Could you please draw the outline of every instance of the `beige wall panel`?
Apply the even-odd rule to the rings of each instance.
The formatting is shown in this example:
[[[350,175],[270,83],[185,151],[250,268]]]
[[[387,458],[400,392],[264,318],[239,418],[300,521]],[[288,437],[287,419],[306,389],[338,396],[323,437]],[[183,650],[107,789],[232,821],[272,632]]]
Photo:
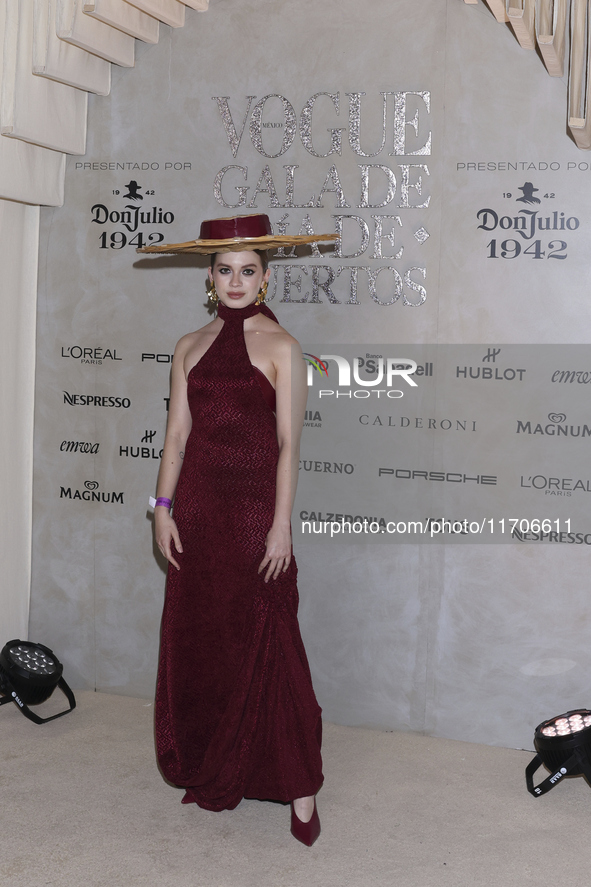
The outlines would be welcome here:
[[[537,44],[547,69],[550,76],[562,77],[564,72],[564,63],[566,28],[569,6],[567,0],[536,0],[535,15],[535,31]]]
[[[143,13],[138,9],[121,0],[85,0],[83,7],[84,13],[147,43],[157,43],[159,34],[159,24],[156,19]]]
[[[61,206],[64,201],[64,189],[65,155],[18,140],[0,137],[0,198],[38,205]]]
[[[523,49],[532,50],[535,48],[535,0],[506,0],[506,8],[508,19],[512,27],[516,37]]]
[[[24,140],[55,150],[75,154],[85,153],[87,93],[48,79],[35,77],[32,72],[33,22],[33,4],[16,0],[7,0],[2,81],[2,98],[0,108],[0,131],[3,135]]]
[[[100,95],[106,95],[110,92],[111,78],[111,68],[109,62],[78,47],[67,43],[57,37],[56,26],[57,0],[35,0],[34,15],[33,52],[33,73]]]
[[[14,139],[0,137],[0,198],[34,204],[62,205],[63,201],[65,162],[65,155]],[[0,5],[0,71],[3,71],[4,47],[4,38],[6,6]]]
[[[57,36],[67,42],[111,62],[124,67],[134,67],[135,43],[134,38],[95,19],[83,13],[83,0],[57,0]]]
[[[505,0],[486,0],[487,5],[489,6],[495,17],[497,21],[501,23],[509,21],[506,10],[506,4]]]
[[[568,123],[569,129],[578,147],[588,151],[591,147],[591,93],[589,89],[589,76],[591,69],[591,54],[589,50],[589,5],[583,0],[572,0],[570,15],[570,29],[571,33],[569,67],[568,98]]]
[[[123,0],[174,28],[181,27],[185,24],[185,4],[177,0]]]
[[[2,297],[0,301],[0,326],[5,331],[10,329],[10,335],[5,335],[0,355],[0,376],[2,380],[2,397],[0,401],[0,471],[2,488],[10,507],[3,510],[0,520],[0,557],[4,577],[0,585],[1,645],[14,638],[26,639],[28,635],[31,545],[34,369],[39,208],[0,199],[0,263],[2,270]]]

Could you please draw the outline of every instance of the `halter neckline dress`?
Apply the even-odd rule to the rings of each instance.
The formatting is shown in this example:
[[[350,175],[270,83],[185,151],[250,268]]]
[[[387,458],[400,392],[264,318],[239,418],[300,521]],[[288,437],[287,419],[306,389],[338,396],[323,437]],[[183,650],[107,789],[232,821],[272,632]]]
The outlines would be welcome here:
[[[298,624],[297,566],[293,557],[287,571],[266,584],[257,571],[265,552],[265,539],[273,521],[278,452],[272,385],[250,362],[244,338],[243,321],[259,312],[277,321],[266,305],[231,309],[219,303],[218,315],[224,321],[222,330],[188,376],[187,395],[193,421],[174,501],[174,515],[184,550],[175,554],[181,569],[169,568],[162,624],[156,703],[156,738],[159,766],[167,780],[186,789],[184,800],[213,811],[235,808],[243,797],[287,801],[316,793],[322,784],[321,737],[321,712],[313,690],[309,667]]]

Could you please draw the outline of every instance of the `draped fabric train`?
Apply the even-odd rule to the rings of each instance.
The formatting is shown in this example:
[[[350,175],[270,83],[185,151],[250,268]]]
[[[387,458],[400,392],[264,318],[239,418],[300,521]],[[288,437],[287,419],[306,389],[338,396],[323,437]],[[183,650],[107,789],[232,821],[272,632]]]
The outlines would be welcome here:
[[[193,421],[175,497],[174,514],[184,551],[175,555],[182,569],[169,568],[163,617],[156,703],[156,736],[158,761],[167,780],[188,790],[185,798],[211,810],[232,809],[245,797],[286,801],[316,793],[322,784],[321,741],[321,712],[315,697],[297,619],[298,598],[295,559],[280,577],[265,584],[257,571],[265,550],[265,540],[273,519],[278,448],[275,417],[248,356],[243,331],[244,320],[260,311],[276,321],[267,306],[235,309],[218,306],[224,327],[188,377],[188,398]]]

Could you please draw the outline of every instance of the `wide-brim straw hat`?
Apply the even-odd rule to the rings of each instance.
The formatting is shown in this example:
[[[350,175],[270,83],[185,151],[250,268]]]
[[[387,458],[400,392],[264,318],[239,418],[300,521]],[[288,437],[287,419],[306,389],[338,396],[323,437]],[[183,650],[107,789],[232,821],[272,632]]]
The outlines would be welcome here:
[[[171,253],[175,254],[196,253],[206,255],[218,252],[256,250],[265,250],[281,247],[289,247],[326,241],[334,241],[338,239],[338,234],[290,235],[277,235],[273,234],[269,217],[264,214],[254,214],[204,221],[201,225],[199,239],[182,243],[153,245],[137,249],[137,253]]]

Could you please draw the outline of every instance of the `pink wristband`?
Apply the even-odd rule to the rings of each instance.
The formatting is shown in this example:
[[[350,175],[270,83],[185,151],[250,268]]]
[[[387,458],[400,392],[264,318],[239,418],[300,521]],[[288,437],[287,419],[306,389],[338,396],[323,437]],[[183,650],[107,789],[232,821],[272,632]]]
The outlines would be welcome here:
[[[160,506],[166,507],[169,511],[172,506],[172,500],[168,498],[162,497],[158,497],[156,500],[155,507]]]

